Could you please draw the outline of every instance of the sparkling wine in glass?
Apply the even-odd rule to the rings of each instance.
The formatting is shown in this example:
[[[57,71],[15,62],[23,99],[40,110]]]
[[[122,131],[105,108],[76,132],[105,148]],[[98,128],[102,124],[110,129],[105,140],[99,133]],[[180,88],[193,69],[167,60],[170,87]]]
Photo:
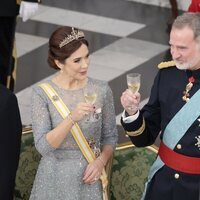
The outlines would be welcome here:
[[[86,87],[84,89],[84,97],[86,102],[93,105],[95,104],[97,97],[96,89],[95,85],[91,84],[93,83],[88,83]],[[93,113],[89,116],[91,117],[86,121],[95,121],[95,117],[94,119],[95,113]]]
[[[129,90],[130,90],[134,93],[138,92],[140,88],[141,74],[137,73],[129,73],[131,74],[127,74],[127,83]]]
[[[127,79],[127,83],[129,90],[133,93],[134,93],[138,92],[140,88],[141,78],[141,74],[137,73],[130,73],[126,75]],[[134,106],[129,106],[131,107],[128,109],[133,110],[135,109]]]
[[[85,100],[87,103],[94,104],[96,101],[97,95],[94,91],[94,93],[89,93],[91,94],[87,93],[84,94]]]

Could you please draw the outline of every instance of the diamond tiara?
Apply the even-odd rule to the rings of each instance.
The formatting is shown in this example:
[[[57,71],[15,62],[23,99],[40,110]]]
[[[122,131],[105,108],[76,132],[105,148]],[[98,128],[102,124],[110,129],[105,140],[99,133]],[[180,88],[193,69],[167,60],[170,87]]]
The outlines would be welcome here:
[[[74,30],[74,27],[72,27],[72,31],[71,34],[64,38],[63,41],[60,42],[59,47],[61,48],[74,40],[78,40],[80,38],[84,38],[84,33],[82,31],[76,30],[78,31]]]

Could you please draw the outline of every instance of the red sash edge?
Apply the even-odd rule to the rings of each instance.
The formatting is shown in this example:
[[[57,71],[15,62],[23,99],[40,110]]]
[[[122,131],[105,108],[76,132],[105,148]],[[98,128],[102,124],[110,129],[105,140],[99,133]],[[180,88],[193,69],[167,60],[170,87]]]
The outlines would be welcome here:
[[[165,164],[167,166],[173,169],[184,173],[195,174],[200,174],[200,158],[196,157],[192,157],[183,155],[178,153],[174,151],[168,147],[162,142],[161,141],[159,151],[158,153],[161,159]]]

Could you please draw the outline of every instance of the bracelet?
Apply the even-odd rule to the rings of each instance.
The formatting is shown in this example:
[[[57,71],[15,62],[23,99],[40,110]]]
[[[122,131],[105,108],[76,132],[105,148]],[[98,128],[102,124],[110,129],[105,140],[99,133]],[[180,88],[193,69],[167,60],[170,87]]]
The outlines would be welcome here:
[[[106,164],[103,160],[101,156],[99,156],[98,159],[98,161],[99,159],[105,168]]]
[[[67,116],[70,121],[71,121],[73,125],[75,124],[74,119],[73,121],[71,111]]]

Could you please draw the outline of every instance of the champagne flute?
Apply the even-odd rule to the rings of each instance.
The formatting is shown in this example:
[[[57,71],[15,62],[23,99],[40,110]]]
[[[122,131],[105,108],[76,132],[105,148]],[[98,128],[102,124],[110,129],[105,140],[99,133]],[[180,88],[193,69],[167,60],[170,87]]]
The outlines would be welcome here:
[[[84,97],[86,102],[93,105],[95,104],[97,97],[96,88],[92,83],[88,83],[86,87],[84,89]],[[94,112],[87,121],[95,121],[94,114]]]
[[[140,88],[141,74],[137,73],[129,73],[131,74],[127,74],[127,83],[129,90],[133,91],[131,92],[134,93],[138,92]]]
[[[130,73],[126,75],[128,88],[132,93],[135,93],[139,91],[141,82],[141,74],[137,73]],[[130,109],[131,110],[132,110],[135,108],[131,106]]]

